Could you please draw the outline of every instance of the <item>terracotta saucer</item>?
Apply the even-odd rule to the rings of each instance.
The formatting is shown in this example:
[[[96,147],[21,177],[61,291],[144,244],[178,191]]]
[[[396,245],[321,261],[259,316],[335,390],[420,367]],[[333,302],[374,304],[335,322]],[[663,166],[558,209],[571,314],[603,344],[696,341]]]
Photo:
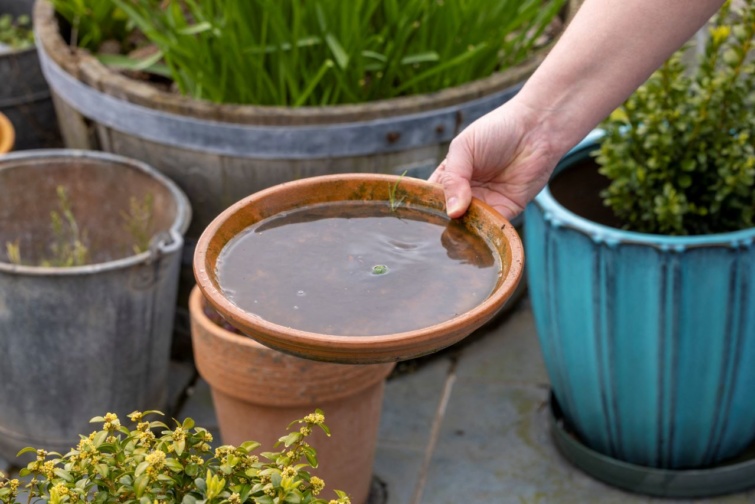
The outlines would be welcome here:
[[[340,336],[307,332],[272,323],[239,308],[224,296],[216,277],[216,262],[223,247],[235,236],[254,223],[278,213],[312,204],[343,201],[389,201],[391,192],[405,205],[423,207],[436,213],[444,211],[445,202],[441,186],[419,179],[377,174],[342,174],[308,178],[282,184],[256,193],[229,207],[209,225],[199,239],[194,256],[194,271],[198,285],[208,302],[232,325],[248,336],[269,347],[294,355],[315,360],[355,364],[390,362],[414,358],[435,352],[461,340],[492,318],[513,294],[522,276],[524,256],[521,240],[511,223],[483,202],[475,199],[463,219],[467,229],[485,239],[503,267],[498,281],[489,297],[470,310],[444,322],[412,331],[374,336]]]

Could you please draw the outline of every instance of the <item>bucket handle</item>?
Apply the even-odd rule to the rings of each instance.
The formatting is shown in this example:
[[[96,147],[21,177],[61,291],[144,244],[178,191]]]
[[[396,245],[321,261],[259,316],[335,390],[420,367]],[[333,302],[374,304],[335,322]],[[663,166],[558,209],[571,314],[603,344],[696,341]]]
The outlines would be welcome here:
[[[172,254],[181,250],[183,246],[183,235],[174,229],[172,228],[166,231],[163,231],[155,235],[150,241],[148,250],[149,252],[149,257],[147,261],[149,263],[157,261],[163,256]]]

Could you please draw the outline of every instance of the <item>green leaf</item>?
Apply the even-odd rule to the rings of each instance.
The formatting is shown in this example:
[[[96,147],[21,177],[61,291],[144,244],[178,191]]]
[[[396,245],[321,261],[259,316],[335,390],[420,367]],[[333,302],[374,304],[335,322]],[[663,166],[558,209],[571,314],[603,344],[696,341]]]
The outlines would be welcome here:
[[[427,51],[429,52],[420,53],[406,56],[401,59],[401,65],[408,65],[431,62],[435,62],[440,60],[440,57],[437,52],[433,51]]]
[[[181,439],[178,441],[173,443],[174,449],[176,454],[180,456],[181,455],[182,455],[185,449],[185,445],[186,445],[185,439]]]
[[[101,431],[97,432],[92,441],[95,447],[99,448],[106,440],[109,434],[107,431]]]
[[[16,456],[18,457],[26,453],[36,453],[37,451],[37,449],[32,447],[25,447],[18,452]]]
[[[247,453],[249,453],[261,446],[261,443],[254,441],[246,441],[239,446],[244,449]]]
[[[212,24],[208,22],[204,22],[178,30],[177,29],[177,33],[184,35],[193,35],[201,33],[208,31],[212,29]]]
[[[326,42],[332,53],[338,66],[342,69],[346,69],[348,65],[349,61],[349,56],[338,41],[332,34],[328,33],[325,37]]]
[[[384,55],[380,53],[374,51],[368,50],[363,50],[361,53],[363,57],[364,57],[376,60],[383,63],[387,62],[387,57]]]
[[[168,78],[171,76],[170,70],[167,65],[158,63],[163,56],[162,52],[157,52],[149,57],[141,60],[124,55],[110,54],[96,54],[97,59],[106,66],[117,69],[135,71],[142,71],[156,75],[159,75]]]
[[[149,462],[145,461],[144,461],[137,465],[137,466],[134,471],[134,477],[138,478],[139,477],[144,473],[149,466]]]
[[[191,477],[196,477],[199,473],[199,467],[196,463],[191,463],[186,466],[185,471],[186,474]]]
[[[167,458],[165,461],[165,465],[173,471],[176,472],[180,472],[184,470],[184,466],[181,462],[174,458]]]
[[[286,496],[283,502],[294,504],[300,504],[302,501],[301,497],[299,493],[295,491],[291,492],[289,492]]]
[[[207,486],[205,479],[201,478],[195,478],[194,483],[197,488],[198,489],[203,492],[206,492]]]
[[[53,470],[54,474],[63,479],[67,482],[69,483],[73,482],[73,477],[70,472],[61,468],[56,468]]]
[[[146,474],[142,474],[141,476],[137,477],[134,483],[134,487],[135,493],[137,498],[141,498],[145,491],[148,485],[149,479]]]
[[[193,419],[189,417],[185,418],[182,424],[182,428],[187,431],[190,430],[195,427],[195,423]]]
[[[99,475],[104,479],[108,477],[109,471],[109,466],[106,464],[102,463],[96,465],[96,470]]]
[[[302,439],[302,435],[300,432],[296,431],[297,432],[292,432],[283,438],[284,446],[288,447],[294,444]]]

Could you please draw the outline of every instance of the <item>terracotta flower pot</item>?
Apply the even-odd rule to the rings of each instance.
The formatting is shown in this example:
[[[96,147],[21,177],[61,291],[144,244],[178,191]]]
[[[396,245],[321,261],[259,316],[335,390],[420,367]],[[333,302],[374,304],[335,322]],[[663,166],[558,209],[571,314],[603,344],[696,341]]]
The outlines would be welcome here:
[[[441,186],[418,179],[377,174],[347,174],[308,178],[279,185],[254,194],[229,207],[209,225],[198,241],[194,259],[194,268],[198,285],[210,304],[232,325],[261,343],[293,355],[323,361],[353,364],[368,364],[399,361],[433,353],[461,340],[495,316],[513,294],[521,278],[524,264],[524,254],[520,238],[511,223],[482,201],[474,199],[468,211],[460,221],[465,232],[485,241],[499,267],[490,294],[470,309],[454,314],[449,319],[418,328],[390,334],[348,336],[311,332],[274,323],[245,311],[226,298],[218,283],[216,268],[221,251],[230,240],[251,225],[271,216],[306,206],[328,203],[387,202],[395,198],[408,208],[418,209],[429,218],[445,218],[445,200]]]
[[[0,155],[8,152],[12,149],[14,142],[15,138],[15,134],[14,129],[8,118],[4,114],[0,113]]]
[[[210,385],[223,442],[236,445],[248,440],[259,441],[264,449],[271,449],[289,423],[319,408],[323,410],[332,433],[330,438],[318,431],[313,433],[311,443],[318,452],[319,468],[313,472],[326,482],[326,494],[333,489],[345,490],[355,504],[364,504],[368,498],[372,477],[372,468],[378,433],[385,379],[395,364],[359,365],[345,365],[311,361],[288,355],[264,346],[247,337],[223,329],[210,319],[203,310],[205,301],[199,289],[195,286],[189,300],[194,355],[198,372]]]

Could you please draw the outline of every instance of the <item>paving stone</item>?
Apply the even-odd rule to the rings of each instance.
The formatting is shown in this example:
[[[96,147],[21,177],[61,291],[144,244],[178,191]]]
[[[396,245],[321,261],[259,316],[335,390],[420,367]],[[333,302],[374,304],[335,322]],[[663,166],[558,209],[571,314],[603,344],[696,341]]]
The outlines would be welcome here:
[[[208,430],[214,437],[213,446],[218,446],[221,442],[220,433],[212,399],[210,388],[208,383],[201,378],[198,378],[191,387],[187,388],[185,399],[180,409],[177,413],[176,418],[183,419],[190,416],[195,422],[195,424]]]
[[[469,379],[493,382],[502,382],[516,384],[548,384],[548,377],[542,359],[532,314],[528,300],[524,300],[500,323],[483,327],[462,350],[456,372],[460,379]]]

